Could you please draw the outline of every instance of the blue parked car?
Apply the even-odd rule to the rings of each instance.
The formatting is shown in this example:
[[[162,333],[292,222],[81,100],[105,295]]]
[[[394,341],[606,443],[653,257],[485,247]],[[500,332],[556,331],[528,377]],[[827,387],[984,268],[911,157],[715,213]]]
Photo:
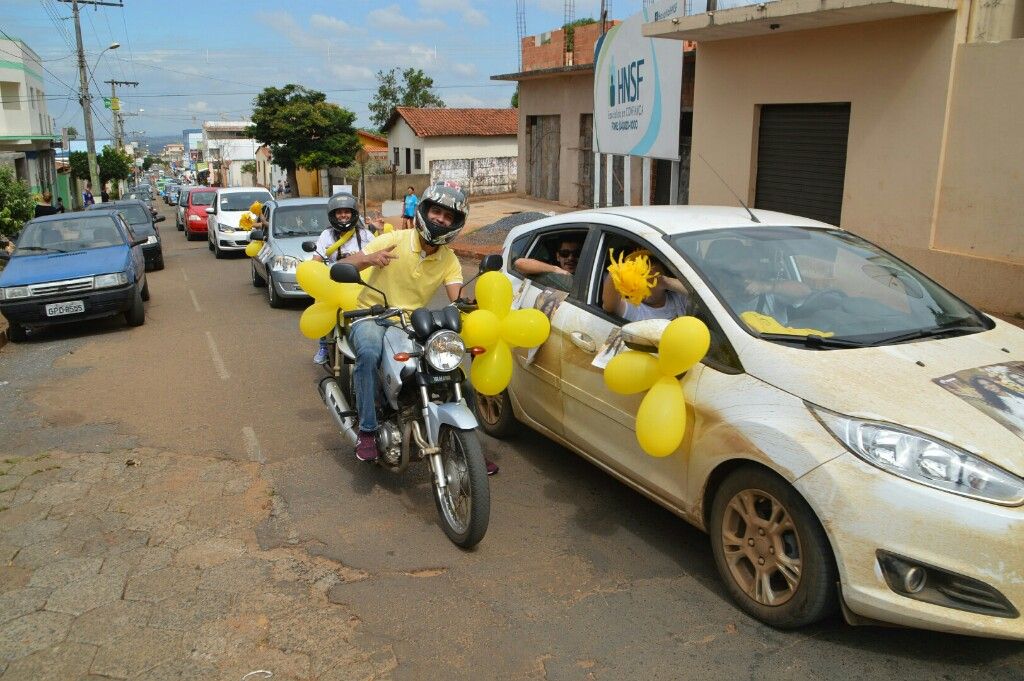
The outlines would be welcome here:
[[[134,326],[143,325],[145,318],[144,301],[149,299],[143,249],[147,237],[136,234],[119,211],[97,211],[59,214],[37,218],[25,224],[8,265],[0,274],[0,313],[9,321],[8,338],[13,342],[25,341],[28,327],[42,327],[123,314],[128,324]]]

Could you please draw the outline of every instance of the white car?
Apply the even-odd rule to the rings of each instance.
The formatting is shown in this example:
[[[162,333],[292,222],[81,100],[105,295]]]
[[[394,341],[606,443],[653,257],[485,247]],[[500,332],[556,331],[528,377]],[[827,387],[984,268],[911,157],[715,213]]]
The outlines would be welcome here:
[[[244,251],[249,242],[249,232],[239,229],[239,223],[242,215],[247,212],[254,201],[265,203],[273,198],[268,190],[258,187],[218,188],[214,205],[207,209],[208,217],[208,246],[217,258],[223,258],[229,251]]]
[[[499,438],[514,435],[517,420],[554,439],[709,534],[716,564],[729,593],[743,610],[774,627],[797,627],[819,620],[840,606],[850,623],[884,622],[964,634],[1024,639],[1024,366],[1024,331],[984,315],[892,255],[846,231],[816,221],[768,211],[725,207],[680,206],[608,208],[549,217],[514,229],[504,244],[505,267],[521,306],[540,307],[552,320],[552,335],[533,357],[518,349],[511,385],[499,396],[477,398],[482,428]],[[674,454],[658,459],[641,451],[634,428],[642,395],[616,395],[605,386],[602,367],[627,343],[651,347],[659,340],[649,320],[627,324],[604,287],[609,257],[646,249],[674,280],[686,312],[706,322],[713,342],[705,359],[679,379],[686,399],[686,436]],[[546,263],[551,273],[521,275],[517,264]],[[635,316],[658,317],[658,306],[651,307]]]

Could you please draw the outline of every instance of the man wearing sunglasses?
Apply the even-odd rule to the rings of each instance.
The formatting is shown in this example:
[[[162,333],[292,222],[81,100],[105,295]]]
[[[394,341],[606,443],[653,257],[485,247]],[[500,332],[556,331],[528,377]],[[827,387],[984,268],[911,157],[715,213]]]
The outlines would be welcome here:
[[[578,264],[584,240],[583,235],[567,234],[560,237],[549,262],[532,258],[520,258],[514,261],[513,265],[517,271],[530,278],[539,286],[548,286],[566,291],[571,290],[574,273]]]

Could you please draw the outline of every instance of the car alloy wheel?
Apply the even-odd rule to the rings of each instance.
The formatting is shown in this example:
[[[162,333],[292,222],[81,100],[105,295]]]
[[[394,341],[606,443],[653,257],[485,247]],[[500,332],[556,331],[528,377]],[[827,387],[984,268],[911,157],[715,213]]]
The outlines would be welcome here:
[[[747,489],[733,496],[727,504],[721,528],[723,549],[731,576],[749,597],[763,606],[779,606],[789,601],[800,586],[802,563],[800,541],[788,510],[776,499],[763,491]]]

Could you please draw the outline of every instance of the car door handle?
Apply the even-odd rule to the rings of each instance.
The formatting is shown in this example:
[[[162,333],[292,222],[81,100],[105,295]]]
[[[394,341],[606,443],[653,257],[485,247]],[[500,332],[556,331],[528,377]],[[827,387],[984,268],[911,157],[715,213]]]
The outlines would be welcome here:
[[[569,335],[573,344],[585,351],[592,353],[596,352],[596,344],[592,338],[588,335],[578,331],[574,331]]]

